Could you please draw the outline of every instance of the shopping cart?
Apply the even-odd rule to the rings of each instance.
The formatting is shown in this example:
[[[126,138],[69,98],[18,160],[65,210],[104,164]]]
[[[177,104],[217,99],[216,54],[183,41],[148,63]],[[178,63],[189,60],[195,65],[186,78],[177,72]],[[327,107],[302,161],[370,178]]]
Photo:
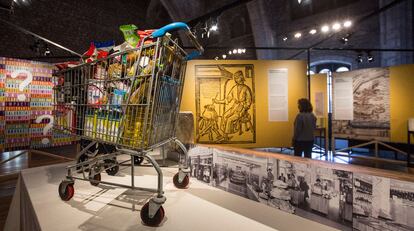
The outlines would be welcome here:
[[[178,188],[186,188],[189,182],[187,156],[187,151],[185,147],[175,136],[176,120],[178,116],[183,86],[187,60],[202,53],[203,49],[185,23],[176,22],[165,26],[141,40],[138,48],[112,54],[105,58],[66,69],[56,74],[56,85],[54,89],[54,132],[59,136],[70,135],[77,141],[81,142],[88,141],[87,145],[77,154],[77,163],[67,167],[67,177],[60,183],[58,191],[62,200],[67,201],[74,196],[74,180],[81,180],[88,181],[93,185],[104,184],[127,188],[144,190],[156,193],[142,208],[140,213],[142,221],[147,225],[156,226],[161,222],[164,216],[164,210],[162,205],[166,200],[163,190],[163,175],[159,165],[149,153],[153,150],[169,143],[175,143],[182,149],[183,157],[180,162],[178,173],[173,178],[174,185]],[[136,187],[134,181],[134,163],[145,158],[155,169],[158,174],[158,185],[156,189]],[[121,165],[125,164],[131,161],[131,185],[125,185],[101,180],[101,173],[105,172],[109,175],[116,175]],[[182,29],[198,50],[188,54],[178,45],[178,39],[173,40],[169,32]],[[121,155],[127,155],[128,159],[120,161],[116,158]],[[100,146],[107,150],[103,152],[96,146]]]

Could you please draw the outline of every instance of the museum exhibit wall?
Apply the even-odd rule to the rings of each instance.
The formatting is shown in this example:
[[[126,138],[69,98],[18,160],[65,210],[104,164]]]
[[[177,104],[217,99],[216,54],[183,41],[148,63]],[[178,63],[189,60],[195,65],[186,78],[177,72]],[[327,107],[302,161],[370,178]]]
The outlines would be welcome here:
[[[409,65],[405,65],[390,67],[390,95],[391,133],[391,140],[394,142],[407,143],[407,122],[409,118],[414,118],[414,64]]]
[[[235,60],[194,60],[187,63],[186,75],[180,111],[191,111],[194,115],[194,139],[196,143],[220,143],[232,146],[245,147],[290,147],[293,133],[293,122],[298,111],[297,104],[298,98],[307,98],[307,86],[306,65],[305,61],[295,61]],[[230,87],[235,85],[234,77],[239,70],[243,73],[245,80],[244,84],[250,89],[252,97],[251,104],[246,116],[241,116],[239,132],[232,132],[227,139],[223,138],[225,129],[221,120],[225,111],[222,107],[223,99],[231,94]],[[221,80],[216,83],[212,80],[213,88],[222,89],[217,92],[205,88],[209,85],[206,79],[198,79],[203,75],[214,75],[218,78],[223,78],[227,75],[223,72],[230,73],[225,81]],[[272,76],[272,84],[275,88],[269,90],[268,79]],[[214,102],[210,99],[202,104],[206,95],[211,98],[219,99]],[[287,95],[281,94],[287,83]],[[208,129],[207,133],[200,134],[201,128]],[[269,106],[275,108],[269,115]],[[287,75],[285,86],[283,75]],[[287,111],[283,108],[284,99]],[[249,96],[247,89],[243,93]],[[252,125],[254,129],[245,129]],[[269,102],[269,97],[276,100]],[[217,65],[221,66],[222,71]],[[270,96],[268,91],[272,92]]]
[[[67,141],[68,137],[62,137],[57,134],[52,133],[51,127],[47,125],[52,123],[53,117],[52,113],[53,109],[53,86],[52,73],[54,68],[51,64],[33,61],[0,57],[0,110],[1,150],[5,151],[54,146],[71,143]]]
[[[414,177],[409,174],[360,166],[333,163],[279,154],[256,151],[252,150],[214,145],[197,145],[189,150],[190,170],[190,176],[193,178],[220,189],[289,213],[297,215],[342,230],[399,230],[403,231],[414,230],[414,221],[411,216],[414,212]]]
[[[313,106],[314,112],[318,119],[317,124],[319,127],[323,127],[326,128],[326,132],[327,132],[328,120],[328,105],[327,82],[327,74],[313,74],[315,75],[311,75],[311,102]]]
[[[414,65],[406,65],[382,68],[371,68],[339,73],[333,73],[333,132],[335,137],[365,140],[378,140],[405,143],[407,142],[407,129],[408,119],[414,117],[414,110],[412,102],[414,85],[414,78],[412,74],[414,70]]]

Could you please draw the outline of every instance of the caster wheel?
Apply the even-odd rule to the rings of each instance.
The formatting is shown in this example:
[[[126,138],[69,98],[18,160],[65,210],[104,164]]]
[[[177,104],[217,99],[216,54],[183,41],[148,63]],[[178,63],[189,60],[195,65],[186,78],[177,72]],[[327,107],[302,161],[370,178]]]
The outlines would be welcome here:
[[[100,173],[96,174],[93,176],[92,177],[90,172],[89,179],[98,180],[96,181],[101,181],[101,175]],[[99,184],[99,182],[94,182],[90,181],[90,184],[94,186],[98,186]]]
[[[134,156],[134,165],[136,166],[141,165],[142,161],[143,163],[144,158],[142,157]]]
[[[59,188],[58,190],[60,198],[64,201],[68,201],[73,197],[74,193],[74,188],[73,183],[62,182],[59,184]]]
[[[154,216],[155,217],[150,218],[149,215],[149,202],[147,202],[141,209],[140,214],[142,222],[146,225],[151,226],[158,226],[162,221],[165,215],[165,212],[162,206],[159,209]]]
[[[115,165],[112,167],[105,170],[107,174],[113,176],[117,174],[119,170],[119,166],[115,160],[105,160],[106,164],[107,162],[109,166],[110,165],[116,164],[116,165]]]
[[[184,177],[181,183],[179,181],[179,173],[176,173],[173,178],[173,182],[175,186],[176,187],[180,189],[183,189],[188,187],[189,181],[189,176],[187,175]]]

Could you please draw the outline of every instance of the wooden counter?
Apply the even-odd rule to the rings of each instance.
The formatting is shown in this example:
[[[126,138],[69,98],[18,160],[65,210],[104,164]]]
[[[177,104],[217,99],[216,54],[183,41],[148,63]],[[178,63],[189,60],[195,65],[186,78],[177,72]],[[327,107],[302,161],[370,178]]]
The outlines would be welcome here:
[[[298,163],[309,164],[316,166],[333,169],[354,172],[352,173],[357,173],[375,176],[389,178],[404,181],[414,182],[414,174],[404,173],[399,172],[368,167],[349,164],[335,163],[321,160],[317,160],[299,157],[276,153],[272,153],[254,150],[250,149],[246,149],[233,147],[220,145],[215,145],[197,144],[198,146],[205,147],[216,148],[224,151],[233,152],[244,154],[248,154],[257,156],[262,157],[268,157],[275,158],[281,160]]]

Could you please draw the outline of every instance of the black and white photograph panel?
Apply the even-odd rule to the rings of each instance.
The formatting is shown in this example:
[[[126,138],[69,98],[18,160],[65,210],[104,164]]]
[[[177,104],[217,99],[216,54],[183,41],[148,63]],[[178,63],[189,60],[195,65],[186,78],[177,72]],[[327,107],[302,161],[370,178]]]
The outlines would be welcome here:
[[[287,169],[291,167],[291,162],[283,161],[269,157],[266,171],[267,171],[261,182],[262,187],[262,191],[259,195],[260,202],[289,213],[295,213],[295,208],[292,202],[292,195],[291,191],[296,184],[291,180],[294,178],[292,173],[292,179],[291,177],[290,170]],[[286,177],[289,176],[289,178]]]
[[[210,184],[211,184],[212,177],[213,157],[213,148],[197,146],[189,150],[189,157],[190,173],[190,177],[193,177],[200,181]]]
[[[314,166],[311,172],[311,186],[310,207],[311,211],[334,221],[351,225],[352,221],[352,190],[352,173],[348,172],[326,168],[322,168]]]
[[[413,197],[414,187],[412,183],[398,181],[387,178],[363,175],[364,174],[354,174],[354,192],[353,215],[353,228],[361,231],[374,230],[385,230],[389,231],[394,230],[404,230],[402,231],[414,230],[414,223],[412,217],[414,211],[412,195]]]
[[[213,175],[213,180],[212,185],[216,187],[229,192],[252,200],[259,201],[259,196],[258,194],[261,190],[260,180],[266,175],[267,159],[250,155],[245,155],[222,151],[214,148]]]

